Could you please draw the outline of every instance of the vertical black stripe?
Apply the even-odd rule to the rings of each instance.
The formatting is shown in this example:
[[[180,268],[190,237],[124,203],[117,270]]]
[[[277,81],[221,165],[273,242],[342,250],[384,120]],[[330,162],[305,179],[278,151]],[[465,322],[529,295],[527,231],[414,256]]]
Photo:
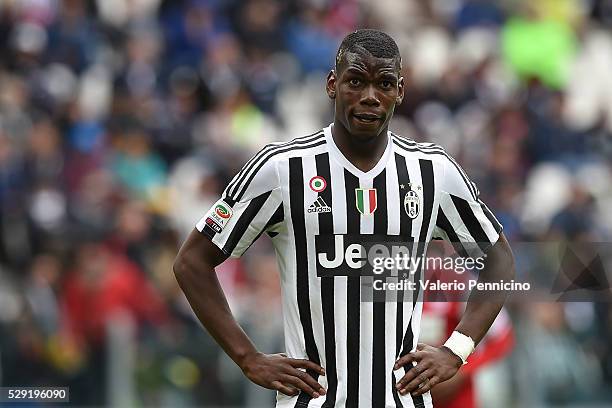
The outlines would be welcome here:
[[[372,407],[385,407],[385,387],[387,376],[385,364],[385,312],[386,304],[385,299],[378,299],[374,295],[373,308],[373,339],[372,372]],[[373,180],[373,186],[376,190],[377,202],[377,206],[374,216],[374,234],[386,235],[388,231],[387,196],[386,185],[386,169]]]
[[[407,168],[405,157],[397,153],[395,155],[398,182],[399,186],[404,185],[404,189],[399,188],[400,194],[399,198],[400,206],[400,234],[404,240],[405,239],[412,241],[412,221],[404,209],[403,203],[406,191],[407,193],[410,180]]]
[[[232,230],[223,248],[223,251],[230,255],[242,238],[246,230],[271,194],[271,190],[265,193],[252,199],[245,210],[244,210],[236,224]]]
[[[395,157],[398,181],[399,187],[404,186],[404,189],[399,188],[400,218],[400,233],[401,239],[412,243],[412,221],[404,209],[403,202],[404,196],[407,191],[410,180],[407,168],[405,157],[396,153]],[[399,356],[400,351],[404,334],[403,329],[403,301],[404,291],[398,291],[397,296],[396,335],[396,357]],[[402,275],[398,275],[398,279],[402,279]]]
[[[295,258],[296,262],[297,296],[298,308],[300,319],[304,334],[306,354],[309,360],[320,365],[319,355],[313,334],[309,295],[309,288],[307,256],[307,249],[304,206],[304,183],[302,159],[299,157],[289,158],[289,176],[290,210],[294,233],[294,238],[296,250]],[[295,406],[306,406],[311,399],[310,395],[301,391]],[[316,380],[318,380],[318,374],[310,369],[306,371]]]
[[[434,202],[435,186],[433,167],[432,161],[420,159],[419,163],[421,174],[423,193],[423,222],[420,229],[419,240],[417,250],[417,256],[420,257],[424,255],[426,238],[428,233],[432,215]],[[412,397],[415,408],[425,408],[423,397],[421,394],[420,396]],[[419,293],[419,286],[418,284],[413,301],[413,314],[409,326],[411,325],[414,314],[414,305],[418,299]],[[415,278],[415,282],[419,282],[422,278],[423,266],[417,271]],[[410,330],[412,333],[412,326]],[[412,348],[412,344],[409,346]]]
[[[417,260],[424,255],[425,243],[433,210],[434,194],[435,188],[434,181],[433,166],[431,160],[419,159],[419,163],[421,174],[423,197],[423,218],[418,240],[416,254]],[[418,298],[420,285],[417,284],[413,299],[413,305],[412,314],[404,337],[402,355],[409,353],[412,349],[414,340],[412,330],[412,325],[414,314],[414,307]],[[413,402],[416,408],[424,407],[424,403],[422,395],[420,396],[412,396]],[[420,282],[422,274],[422,265],[416,272],[415,277],[415,282]]]
[[[468,202],[460,197],[450,194],[450,196],[459,214],[461,219],[471,235],[482,250],[485,251],[491,246],[487,235],[486,234]]]
[[[321,408],[333,408],[336,402],[337,384],[336,350],[335,331],[334,304],[334,284],[335,278],[332,276],[321,278],[321,296],[323,319],[325,343],[326,371],[326,376],[328,384],[325,401]],[[333,208],[332,195],[332,183],[330,169],[329,153],[324,153],[315,156],[317,175],[323,177],[327,183],[327,187],[320,193],[317,200],[324,203]],[[333,222],[333,213],[318,213],[319,229],[319,235],[333,235],[334,231]]]
[[[347,385],[347,395],[346,408],[357,408],[359,399],[359,384],[360,334],[360,277],[351,276],[347,278]],[[360,234],[360,214],[356,207],[355,189],[359,187],[359,179],[345,169],[344,173],[345,183],[347,222],[347,234]]]
[[[374,178],[373,184],[373,188],[376,189],[377,203],[377,207],[374,213],[374,234],[387,234],[388,228],[387,198],[386,183],[386,170],[383,170],[379,175]]]
[[[410,183],[410,179],[407,168],[405,157],[395,152],[395,164],[397,173],[398,187],[398,198],[400,205],[400,240],[407,242],[412,242],[412,219],[409,218],[404,208],[403,201]],[[397,359],[400,353],[404,334],[403,328],[404,296],[404,290],[396,291],[397,296],[396,315],[396,331],[395,335],[396,339],[395,344],[396,344],[395,357]],[[397,390],[395,386],[396,382],[395,374],[392,374],[392,380],[391,384],[393,397],[397,408],[403,407]],[[398,270],[398,281],[404,278]],[[404,188],[400,188],[403,184]]]

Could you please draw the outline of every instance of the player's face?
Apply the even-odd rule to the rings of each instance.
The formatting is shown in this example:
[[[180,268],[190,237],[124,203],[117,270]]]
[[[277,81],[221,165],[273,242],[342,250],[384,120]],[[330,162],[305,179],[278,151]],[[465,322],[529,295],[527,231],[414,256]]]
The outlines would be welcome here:
[[[368,55],[353,53],[348,53],[343,56],[337,72],[331,71],[327,79],[327,92],[331,99],[335,99],[335,119],[340,122],[351,136],[363,140],[368,140],[377,136],[386,129],[394,111],[395,106],[401,103],[404,91],[403,86],[403,79],[399,75],[398,68],[394,59],[378,58]]]

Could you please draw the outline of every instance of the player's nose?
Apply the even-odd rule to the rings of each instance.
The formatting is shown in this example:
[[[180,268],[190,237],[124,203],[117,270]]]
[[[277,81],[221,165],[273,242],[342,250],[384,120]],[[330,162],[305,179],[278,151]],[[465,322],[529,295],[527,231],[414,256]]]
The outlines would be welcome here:
[[[368,105],[377,106],[381,103],[380,102],[377,96],[374,86],[370,85],[369,85],[365,87],[361,97],[360,103],[363,104]]]

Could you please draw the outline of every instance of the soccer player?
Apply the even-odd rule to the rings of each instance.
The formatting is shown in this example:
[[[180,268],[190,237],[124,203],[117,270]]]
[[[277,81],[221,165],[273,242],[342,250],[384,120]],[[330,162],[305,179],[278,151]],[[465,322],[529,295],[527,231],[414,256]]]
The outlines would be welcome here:
[[[503,299],[482,301],[482,294],[472,291],[463,317],[443,347],[417,344],[422,307],[422,291],[417,287],[396,292],[392,301],[373,302],[366,295],[372,291],[373,274],[363,273],[365,242],[393,245],[411,244],[411,256],[422,256],[430,239],[443,237],[461,248],[474,247],[487,257],[479,281],[511,280],[514,274],[513,257],[500,225],[478,196],[478,191],[451,157],[438,145],[416,143],[387,130],[396,105],[401,103],[404,93],[399,50],[393,39],[378,30],[359,30],[346,36],[339,47],[335,67],[327,76],[326,92],[335,103],[334,123],[316,133],[287,142],[268,145],[248,161],[223,192],[221,199],[204,215],[181,248],[173,267],[178,281],[201,323],[252,382],[277,391],[277,407],[432,407],[429,389],[453,376],[493,322],[503,304]],[[266,355],[258,352],[232,315],[213,269],[228,257],[240,257],[263,232],[272,238],[280,268],[286,354]],[[421,279],[421,270],[408,275],[415,283]]]

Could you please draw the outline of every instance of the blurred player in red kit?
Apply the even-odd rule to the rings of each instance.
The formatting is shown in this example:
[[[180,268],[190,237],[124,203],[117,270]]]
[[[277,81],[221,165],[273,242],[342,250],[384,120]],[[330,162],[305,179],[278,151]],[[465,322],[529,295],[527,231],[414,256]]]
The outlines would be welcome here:
[[[502,309],[488,332],[479,345],[454,377],[436,386],[432,391],[432,396],[435,408],[478,408],[478,404],[475,385],[475,376],[482,368],[507,356],[511,353],[514,345],[514,336],[511,321],[506,311]],[[421,341],[434,345],[442,345],[457,325],[464,311],[465,303],[460,301],[461,294],[457,292],[446,292],[446,300],[440,299],[440,293],[436,293],[436,301],[426,301],[423,306],[423,313],[421,323],[422,330]],[[468,279],[473,278],[468,272],[461,274],[452,270],[438,269],[436,270],[428,270],[427,275],[430,280],[438,280],[442,282],[463,281],[467,284]],[[426,290],[424,298],[432,300],[434,293]]]

